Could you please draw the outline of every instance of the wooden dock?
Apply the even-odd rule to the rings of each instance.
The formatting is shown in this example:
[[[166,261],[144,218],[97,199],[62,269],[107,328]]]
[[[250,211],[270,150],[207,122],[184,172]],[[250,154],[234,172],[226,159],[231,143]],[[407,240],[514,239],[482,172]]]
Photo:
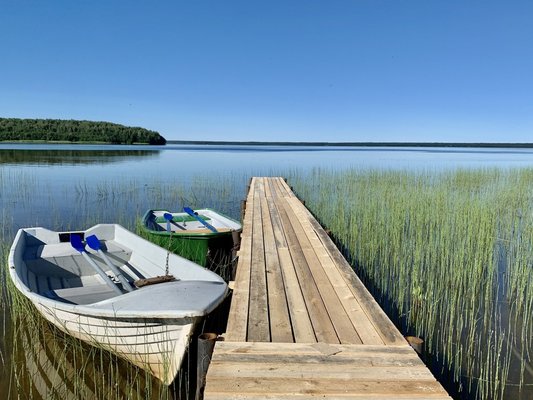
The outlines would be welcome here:
[[[282,178],[253,178],[247,198],[243,229],[229,318],[224,341],[217,342],[208,372],[204,398],[208,400],[231,399],[356,398],[389,399],[451,399],[378,305],[320,225],[293,193]]]

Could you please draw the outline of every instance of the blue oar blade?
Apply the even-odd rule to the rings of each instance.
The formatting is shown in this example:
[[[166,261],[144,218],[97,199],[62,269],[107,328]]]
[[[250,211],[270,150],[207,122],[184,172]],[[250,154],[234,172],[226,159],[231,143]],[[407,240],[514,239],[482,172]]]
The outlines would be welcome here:
[[[80,235],[76,234],[71,234],[70,237],[70,242],[73,248],[80,252],[83,252],[85,249],[85,247],[82,241],[82,239]]]
[[[171,231],[171,227],[170,222],[171,222],[173,218],[172,214],[168,213],[164,213],[163,216],[166,221],[166,229],[169,234]]]
[[[189,207],[183,207],[183,210],[188,214],[192,216],[196,216],[196,213]]]
[[[91,235],[87,237],[86,238],[86,242],[91,249],[96,250],[96,251],[100,249],[100,242],[96,235]]]
[[[217,233],[218,232],[216,228],[210,224],[208,223],[202,218],[193,210],[189,207],[184,207],[183,210],[188,214],[193,217],[201,223],[206,227],[213,232]]]

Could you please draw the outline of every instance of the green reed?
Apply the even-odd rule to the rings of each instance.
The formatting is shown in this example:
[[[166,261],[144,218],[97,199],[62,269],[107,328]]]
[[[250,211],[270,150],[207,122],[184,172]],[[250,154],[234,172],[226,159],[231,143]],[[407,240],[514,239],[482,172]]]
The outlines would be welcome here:
[[[104,348],[92,346],[66,335],[43,319],[31,303],[16,290],[7,275],[7,255],[16,231],[19,227],[42,226],[52,230],[63,231],[86,229],[98,223],[118,223],[133,231],[139,218],[148,208],[165,208],[176,211],[186,205],[193,208],[210,207],[239,220],[240,205],[249,176],[196,176],[186,181],[175,175],[160,179],[132,179],[120,180],[103,178],[96,182],[81,180],[72,187],[66,187],[58,194],[46,184],[39,183],[32,174],[10,172],[0,169],[0,252],[0,290],[3,334],[0,340],[0,364],[4,372],[0,379],[0,392],[8,398],[38,399],[42,398],[173,399],[194,397],[195,388],[190,380],[190,367],[196,363],[186,354],[183,368],[170,388],[162,385],[148,373],[113,355]],[[228,269],[226,264],[211,266],[224,274]],[[21,211],[14,220],[13,211]]]
[[[424,338],[434,369],[445,369],[458,386],[458,390],[480,399],[501,399],[519,395],[532,390],[533,376],[531,365],[533,358],[533,272],[533,169],[491,170],[459,170],[444,172],[421,172],[370,170],[329,171],[315,170],[309,173],[293,173],[289,180],[295,190],[321,222],[331,231],[357,272],[371,288],[376,298],[405,334],[413,334]],[[511,382],[510,369],[516,371]]]
[[[9,288],[11,305],[13,314],[13,351],[16,361],[9,371],[11,379],[9,395],[15,399],[24,393],[25,398],[34,399],[44,398],[78,399],[125,399],[166,399],[181,398],[181,391],[185,399],[189,396],[183,389],[187,371],[181,371],[173,386],[167,388],[152,377],[145,371],[135,367],[112,354],[102,347],[92,346],[65,334],[50,324],[41,317],[30,302],[13,288]]]

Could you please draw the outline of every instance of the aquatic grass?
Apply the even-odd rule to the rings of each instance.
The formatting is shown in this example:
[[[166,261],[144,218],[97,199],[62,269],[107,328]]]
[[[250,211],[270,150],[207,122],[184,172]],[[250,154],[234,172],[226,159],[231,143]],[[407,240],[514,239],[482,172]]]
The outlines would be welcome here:
[[[23,392],[27,398],[55,398],[158,399],[189,398],[188,367],[183,368],[173,384],[169,387],[164,386],[147,372],[138,368],[109,352],[105,345],[94,343],[90,345],[64,333],[44,319],[29,300],[17,290],[11,280],[6,279],[6,297],[1,307],[11,309],[11,338],[7,344],[12,346],[13,361],[7,375],[10,380],[8,394],[16,398]],[[4,263],[3,271],[7,270]]]
[[[161,384],[148,373],[113,355],[103,347],[92,346],[66,335],[43,319],[32,304],[17,291],[7,277],[7,255],[16,230],[22,227],[39,226],[58,231],[82,230],[99,223],[118,223],[133,231],[139,217],[149,208],[162,208],[177,209],[185,206],[214,208],[239,220],[240,204],[249,175],[218,176],[196,176],[186,181],[177,176],[148,180],[133,178],[118,180],[103,178],[95,182],[82,180],[74,187],[57,190],[55,186],[40,185],[32,174],[9,172],[0,168],[0,211],[3,221],[0,225],[1,301],[3,335],[0,344],[0,361],[5,372],[0,379],[0,389],[10,398],[66,398],[159,399],[190,398],[194,396],[194,376],[189,370],[194,361],[188,353],[176,381],[168,388]],[[223,260],[212,267],[219,273],[230,270],[230,260]],[[18,187],[28,188],[19,192]]]
[[[533,377],[529,372],[532,360],[532,330],[533,198],[530,188],[533,184],[533,171],[529,169],[492,169],[441,171],[417,171],[360,170],[337,171],[316,169],[307,173],[294,172],[289,181],[299,196],[323,224],[330,230],[356,271],[370,288],[376,298],[405,334],[413,334],[424,338],[428,352],[428,362],[433,364],[434,370],[445,370],[448,377],[457,383],[458,395],[484,399],[518,398],[531,392]],[[510,370],[516,378],[510,380]]]
[[[68,398],[145,399],[167,399],[175,397],[176,389],[172,387],[168,388],[156,381],[146,372],[137,368],[115,356],[102,347],[91,346],[65,334],[49,324],[29,306],[24,310],[26,317],[16,322],[16,332],[19,339],[14,342],[19,361],[12,370],[14,377],[16,393],[30,393],[29,398],[40,398],[31,394],[36,391],[44,398]]]

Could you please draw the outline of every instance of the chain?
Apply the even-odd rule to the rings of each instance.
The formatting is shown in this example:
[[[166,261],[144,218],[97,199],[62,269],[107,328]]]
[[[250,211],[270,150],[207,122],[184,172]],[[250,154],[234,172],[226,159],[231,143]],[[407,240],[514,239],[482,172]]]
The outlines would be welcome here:
[[[167,249],[166,261],[165,272],[165,276],[168,276],[169,274],[169,263],[170,249],[172,237],[172,229],[170,232],[168,244]]]

